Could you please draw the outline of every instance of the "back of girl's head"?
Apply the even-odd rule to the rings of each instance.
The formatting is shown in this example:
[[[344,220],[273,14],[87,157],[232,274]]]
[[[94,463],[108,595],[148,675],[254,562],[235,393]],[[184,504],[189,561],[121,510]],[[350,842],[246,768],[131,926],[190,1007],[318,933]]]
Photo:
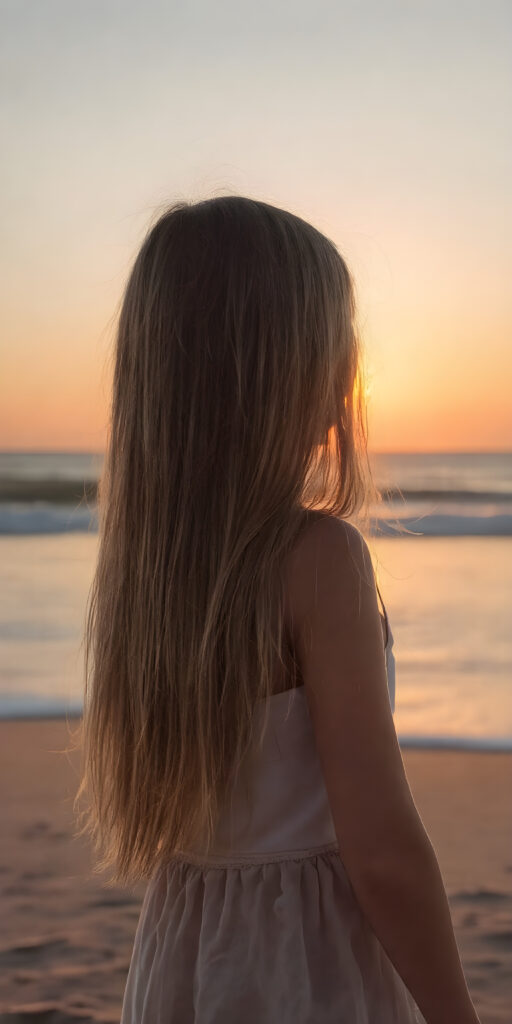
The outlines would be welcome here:
[[[85,635],[85,702],[82,732],[84,767],[78,798],[87,793],[84,831],[90,831],[100,857],[98,868],[113,866],[117,881],[149,877],[159,863],[199,834],[211,838],[219,805],[251,742],[253,705],[271,693],[273,672],[283,650],[281,565],[303,526],[308,507],[348,518],[373,496],[367,457],[359,342],[355,324],[354,288],[349,270],[334,244],[305,220],[261,201],[226,195],[196,203],[176,202],[151,227],[135,260],[122,301],[116,341],[110,430],[99,494],[99,553],[88,605]]]

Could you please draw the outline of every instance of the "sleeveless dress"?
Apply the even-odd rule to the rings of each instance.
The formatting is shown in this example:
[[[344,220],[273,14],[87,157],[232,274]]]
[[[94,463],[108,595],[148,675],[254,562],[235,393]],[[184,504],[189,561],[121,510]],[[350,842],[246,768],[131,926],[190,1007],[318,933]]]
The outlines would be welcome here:
[[[221,815],[212,850],[206,858],[198,848],[179,853],[158,870],[147,886],[137,927],[123,1001],[121,1024],[426,1024],[424,1018],[360,908],[341,859],[314,738],[304,685],[269,697],[269,715],[263,743],[253,767],[254,802],[248,805],[244,783],[236,784],[229,805]],[[395,660],[392,650],[393,638],[386,615],[388,629],[385,650],[389,696],[393,713],[395,706]],[[256,712],[263,713],[263,701]]]

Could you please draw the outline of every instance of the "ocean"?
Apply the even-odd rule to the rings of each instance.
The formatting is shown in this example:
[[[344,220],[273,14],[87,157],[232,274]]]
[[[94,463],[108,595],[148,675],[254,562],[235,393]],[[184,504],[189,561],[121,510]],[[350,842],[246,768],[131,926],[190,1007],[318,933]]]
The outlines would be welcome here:
[[[375,527],[370,542],[378,570],[379,585],[392,625],[396,666],[396,696],[395,723],[401,746],[512,751],[512,457],[510,453],[372,454],[373,474],[386,499],[375,510]],[[103,457],[99,453],[0,452],[0,718],[79,714],[82,704],[83,670],[81,641],[88,590],[92,581],[98,542],[95,494]]]

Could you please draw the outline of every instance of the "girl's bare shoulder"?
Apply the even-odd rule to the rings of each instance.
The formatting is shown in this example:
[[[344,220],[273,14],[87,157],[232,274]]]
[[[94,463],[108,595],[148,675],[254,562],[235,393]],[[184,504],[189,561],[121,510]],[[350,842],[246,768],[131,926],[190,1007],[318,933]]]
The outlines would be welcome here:
[[[362,533],[351,522],[320,511],[309,510],[304,512],[304,522],[296,543],[286,558],[284,566],[286,617],[293,628],[306,619],[313,609],[319,593],[319,579],[321,576],[324,601],[330,595],[338,600],[341,594],[346,605],[359,598],[362,584],[371,590],[374,586],[374,575],[371,554]]]

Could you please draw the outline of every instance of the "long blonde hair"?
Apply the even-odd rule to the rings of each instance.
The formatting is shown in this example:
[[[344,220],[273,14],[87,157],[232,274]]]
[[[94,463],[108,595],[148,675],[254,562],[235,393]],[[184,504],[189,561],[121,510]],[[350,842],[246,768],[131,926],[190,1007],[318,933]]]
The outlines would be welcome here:
[[[276,660],[284,664],[282,563],[303,528],[305,510],[315,508],[343,518],[358,512],[376,497],[368,461],[361,356],[353,279],[335,244],[299,216],[254,199],[229,194],[193,203],[179,201],[170,206],[149,230],[131,270],[123,296],[117,331],[109,437],[99,489],[99,551],[84,624],[85,696],[80,742],[83,754],[82,779],[75,803],[87,795],[84,831],[93,837],[98,870],[114,867],[113,882],[131,882],[150,877],[161,862],[202,833],[211,841],[217,815],[230,783],[252,742],[254,703],[270,695]]]

